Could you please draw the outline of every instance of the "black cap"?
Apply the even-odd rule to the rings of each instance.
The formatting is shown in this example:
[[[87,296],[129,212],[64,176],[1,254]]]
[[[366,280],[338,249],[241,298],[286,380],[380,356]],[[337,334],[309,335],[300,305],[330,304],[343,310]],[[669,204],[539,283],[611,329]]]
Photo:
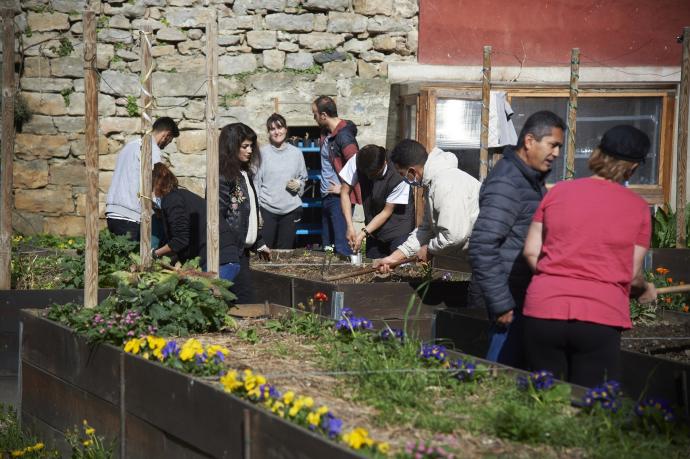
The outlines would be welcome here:
[[[650,148],[650,142],[649,138],[644,132],[639,129],[629,125],[619,125],[608,130],[602,137],[599,147],[604,153],[615,158],[632,162],[639,163],[644,162],[646,156]]]

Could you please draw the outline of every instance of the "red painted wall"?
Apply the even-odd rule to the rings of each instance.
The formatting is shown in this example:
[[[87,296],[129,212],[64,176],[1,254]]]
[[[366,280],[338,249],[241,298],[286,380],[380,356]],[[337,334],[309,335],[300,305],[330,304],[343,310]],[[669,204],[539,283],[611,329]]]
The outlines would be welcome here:
[[[676,37],[682,34],[682,26],[690,26],[690,0],[445,0],[420,0],[419,62],[426,64],[465,65],[481,65],[484,44],[493,46],[492,65],[519,65],[524,56],[524,66],[540,66],[569,65],[571,48],[579,46],[581,53],[581,65],[635,66],[648,65],[680,65],[681,45],[676,42]]]

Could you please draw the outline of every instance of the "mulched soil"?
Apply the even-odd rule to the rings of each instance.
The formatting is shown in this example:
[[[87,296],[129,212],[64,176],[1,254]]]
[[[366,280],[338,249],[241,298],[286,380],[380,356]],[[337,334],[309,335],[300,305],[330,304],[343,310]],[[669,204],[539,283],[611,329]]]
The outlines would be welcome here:
[[[264,271],[288,276],[317,281],[323,281],[323,277],[333,275],[349,273],[371,266],[371,260],[366,260],[363,266],[352,265],[348,259],[335,255],[329,259],[323,253],[304,250],[296,250],[292,251],[272,251],[272,260],[268,262],[252,261],[251,267],[256,270]],[[384,282],[408,282],[418,280],[425,276],[425,266],[420,263],[398,266],[391,274],[372,273],[335,281],[333,283],[345,283],[352,284]],[[469,280],[470,274],[452,271],[438,270],[434,269],[431,276],[435,279],[443,279],[449,281],[458,281]]]
[[[547,446],[531,446],[482,435],[472,434],[460,428],[456,429],[451,435],[441,435],[415,428],[409,425],[379,426],[373,421],[377,411],[371,407],[351,401],[352,393],[336,376],[325,374],[318,364],[316,348],[317,344],[307,338],[286,333],[279,333],[263,328],[267,319],[240,319],[238,329],[255,329],[260,340],[254,345],[238,337],[237,332],[197,335],[196,338],[205,344],[219,344],[229,349],[231,353],[227,361],[232,368],[249,368],[262,375],[282,393],[291,390],[300,395],[311,396],[317,406],[324,405],[344,421],[343,432],[359,425],[368,429],[373,439],[390,442],[392,454],[402,450],[408,442],[435,440],[441,445],[457,445],[456,457],[492,457],[505,456],[517,458],[563,458],[584,458],[584,452],[578,448],[557,451]]]
[[[646,324],[635,325],[631,330],[624,332],[621,347],[623,349],[652,355],[656,357],[665,358],[690,364],[690,313],[686,318],[679,314],[673,315],[667,314],[660,320]],[[649,338],[647,339],[625,339],[627,338]]]

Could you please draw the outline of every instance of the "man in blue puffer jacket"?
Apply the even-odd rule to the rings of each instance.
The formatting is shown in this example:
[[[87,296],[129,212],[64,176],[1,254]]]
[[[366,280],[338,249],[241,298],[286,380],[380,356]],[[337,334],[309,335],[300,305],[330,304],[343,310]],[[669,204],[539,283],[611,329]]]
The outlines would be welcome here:
[[[487,359],[513,366],[521,367],[523,363],[520,341],[520,317],[525,294],[531,278],[531,271],[522,255],[523,246],[533,215],[546,192],[545,179],[560,151],[563,144],[565,124],[561,118],[549,111],[541,111],[529,116],[520,134],[517,147],[506,147],[503,159],[496,164],[483,184],[480,193],[479,204],[480,210],[470,238],[469,253],[473,274],[472,292],[479,292],[488,310],[491,323],[489,348]]]

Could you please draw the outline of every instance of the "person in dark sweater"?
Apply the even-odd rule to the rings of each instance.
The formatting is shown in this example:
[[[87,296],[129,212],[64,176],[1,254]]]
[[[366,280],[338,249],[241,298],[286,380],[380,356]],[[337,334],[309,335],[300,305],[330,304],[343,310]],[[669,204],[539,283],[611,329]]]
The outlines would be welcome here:
[[[166,242],[162,247],[153,249],[152,253],[154,258],[165,256],[170,257],[173,263],[178,262],[182,263],[199,256],[205,259],[205,255],[201,249],[204,244],[206,228],[206,203],[204,199],[188,190],[179,187],[177,178],[164,163],[156,163],[153,168],[152,177],[153,191],[155,196],[160,198],[160,209]]]
[[[256,133],[248,126],[242,123],[232,123],[222,127],[219,138],[219,207],[220,217],[229,227],[229,238],[226,245],[227,263],[220,264],[219,273],[220,277],[234,282],[231,289],[237,297],[237,303],[254,303],[254,295],[249,267],[249,258],[250,250],[256,251],[262,258],[270,258],[270,250],[263,241],[259,227],[259,205],[252,178],[261,163],[261,157],[257,142]]]
[[[554,160],[559,156],[564,137],[565,124],[561,118],[549,111],[541,111],[533,114],[526,121],[520,134],[516,148],[508,147],[504,150],[504,156],[491,171],[482,185],[479,200],[479,214],[470,237],[469,254],[472,267],[473,279],[470,287],[471,297],[484,302],[492,324],[489,332],[490,342],[487,359],[518,367],[525,367],[521,343],[521,313],[526,291],[533,274],[522,255],[523,247],[532,218],[540,202],[546,193],[545,180]]]
[[[347,226],[346,237],[353,251],[357,252],[366,237],[366,257],[371,258],[382,258],[387,256],[405,241],[414,227],[414,207],[411,189],[389,160],[385,148],[374,145],[367,145],[348,161],[339,174],[342,181],[340,193],[342,209]],[[359,233],[355,231],[350,210],[350,191],[356,184],[360,185],[364,211],[365,225]]]

